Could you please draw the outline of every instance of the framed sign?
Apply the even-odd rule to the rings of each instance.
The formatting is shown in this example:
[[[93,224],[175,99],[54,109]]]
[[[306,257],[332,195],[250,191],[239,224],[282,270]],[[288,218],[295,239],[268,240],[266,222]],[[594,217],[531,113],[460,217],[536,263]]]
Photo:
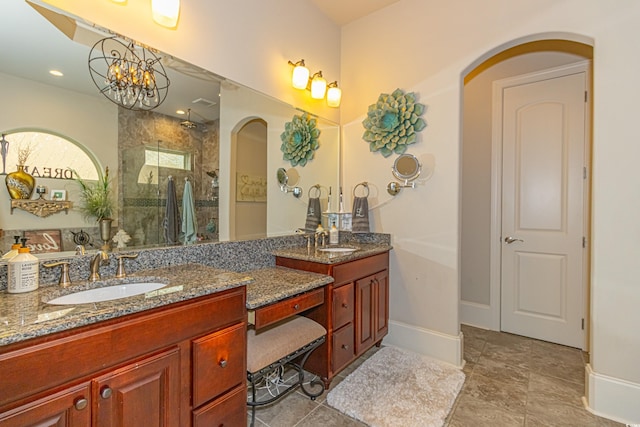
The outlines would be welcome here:
[[[61,235],[61,230],[31,230],[24,232],[24,237],[28,239],[26,244],[32,254],[56,252],[60,252],[62,250]]]

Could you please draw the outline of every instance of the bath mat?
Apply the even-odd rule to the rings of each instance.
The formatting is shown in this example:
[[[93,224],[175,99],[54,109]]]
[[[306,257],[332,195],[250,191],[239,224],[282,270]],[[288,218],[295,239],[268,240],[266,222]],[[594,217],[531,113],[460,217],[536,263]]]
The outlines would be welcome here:
[[[438,427],[442,426],[464,382],[465,376],[461,370],[424,357],[418,354],[392,347],[384,347],[368,359],[327,394],[327,404],[345,414],[374,427]]]

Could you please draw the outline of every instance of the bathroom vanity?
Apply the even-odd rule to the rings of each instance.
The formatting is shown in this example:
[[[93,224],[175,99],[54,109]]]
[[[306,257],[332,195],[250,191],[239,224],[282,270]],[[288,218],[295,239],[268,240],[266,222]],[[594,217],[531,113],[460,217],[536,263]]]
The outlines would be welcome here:
[[[136,425],[197,426],[225,425],[233,426],[246,424],[246,289],[244,285],[251,280],[245,276],[198,265],[190,265],[157,271],[158,275],[166,278],[177,277],[168,283],[164,294],[159,292],[129,298],[124,302],[79,305],[75,316],[70,312],[58,319],[39,323],[37,319],[30,319],[32,333],[43,336],[0,346],[0,426],[53,425],[58,426],[132,426]],[[11,295],[9,305],[22,302],[20,298],[43,298],[56,289],[43,289],[29,295]],[[194,275],[199,278],[197,287],[187,284]],[[13,308],[28,313],[29,307]],[[62,331],[50,333],[56,326]],[[55,316],[56,311],[49,311],[49,317]],[[40,330],[37,325],[49,324]],[[123,310],[132,312],[122,316]]]
[[[389,283],[388,277],[389,255],[390,246],[380,245],[360,245],[361,249],[348,256],[329,256],[314,250],[284,250],[276,252],[276,265],[291,268],[333,276],[334,282],[324,287],[324,304],[312,308],[304,314],[324,326],[327,331],[327,341],[311,354],[304,368],[322,377],[327,389],[334,376],[373,346],[379,345],[388,331]]]

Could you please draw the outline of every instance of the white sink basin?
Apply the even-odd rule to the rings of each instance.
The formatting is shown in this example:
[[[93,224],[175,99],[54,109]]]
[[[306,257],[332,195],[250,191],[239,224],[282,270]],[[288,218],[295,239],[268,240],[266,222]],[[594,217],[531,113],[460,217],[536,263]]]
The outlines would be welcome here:
[[[323,248],[319,248],[318,251],[336,254],[340,254],[344,255],[349,254],[357,250],[357,248],[347,247],[325,247]]]
[[[142,294],[156,290],[166,286],[165,284],[152,282],[143,282],[139,283],[132,283],[109,286],[81,291],[70,294],[50,300],[46,304],[59,305],[69,305],[91,303],[120,299]]]

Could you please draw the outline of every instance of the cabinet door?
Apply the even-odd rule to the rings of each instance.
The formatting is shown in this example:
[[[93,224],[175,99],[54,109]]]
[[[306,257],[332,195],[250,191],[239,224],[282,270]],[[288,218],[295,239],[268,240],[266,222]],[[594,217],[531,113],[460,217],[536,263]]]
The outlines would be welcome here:
[[[0,414],[0,426],[5,427],[85,427],[91,424],[90,383],[84,383],[47,397]]]
[[[389,306],[389,289],[388,270],[381,271],[375,275],[375,296],[376,306],[374,311],[375,319],[374,323],[375,327],[374,340],[376,343],[382,339],[388,332]]]
[[[179,425],[180,383],[179,373],[180,361],[179,348],[174,348],[169,350],[123,367],[93,380],[92,388],[95,416],[99,427],[129,427],[134,426],[157,427],[171,427]]]
[[[219,398],[198,409],[193,411],[193,427],[243,426],[247,426],[247,398],[246,387],[242,385]]]
[[[356,281],[356,355],[360,355],[382,339],[388,333],[388,270],[385,270]]]
[[[374,314],[375,308],[375,296],[376,278],[374,274],[361,279],[356,282],[356,332],[355,336],[356,348],[356,355],[360,355],[374,344],[375,336],[375,326],[374,322],[376,317]]]

